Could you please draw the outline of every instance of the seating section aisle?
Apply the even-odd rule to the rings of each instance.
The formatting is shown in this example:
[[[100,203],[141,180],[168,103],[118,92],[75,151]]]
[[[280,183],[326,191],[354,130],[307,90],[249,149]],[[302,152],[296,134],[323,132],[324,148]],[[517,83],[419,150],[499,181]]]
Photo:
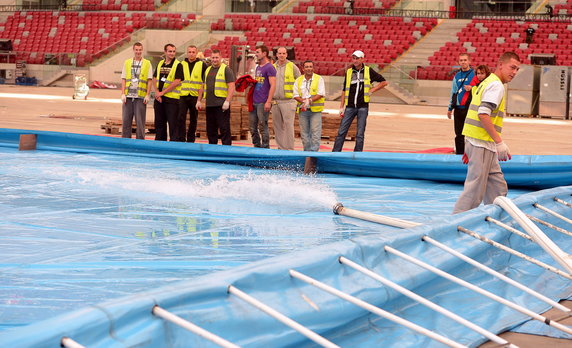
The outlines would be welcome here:
[[[557,65],[572,65],[572,24],[568,22],[542,22],[506,21],[475,19],[464,28],[458,35],[458,42],[449,42],[429,58],[431,66],[426,68],[418,68],[416,74],[418,79],[426,79],[447,80],[453,77],[449,67],[457,65],[458,53],[467,52],[471,55],[471,59],[473,66],[485,64],[494,70],[499,56],[506,51],[513,51],[519,55],[524,64],[530,64],[530,54],[541,53],[552,53],[556,55]],[[526,43],[526,30],[529,26],[535,28],[531,43]]]
[[[349,2],[342,0],[302,0],[293,9],[293,13],[316,13],[366,15],[373,14],[383,14],[385,10],[389,9],[394,6],[397,2],[396,0],[355,0],[353,6],[353,12],[349,7]]]
[[[229,57],[231,45],[249,45],[253,50],[256,45],[263,44],[272,49],[279,46],[294,47],[297,61],[314,60],[316,67],[316,73],[324,75],[341,75],[350,62],[350,55],[355,50],[365,51],[367,63],[378,64],[378,69],[394,60],[436,25],[437,20],[433,19],[355,16],[323,16],[317,15],[312,18],[300,15],[270,15],[266,17],[256,14],[227,14],[224,18],[212,24],[211,30],[244,31],[244,36],[227,36],[213,47],[219,49],[223,55]]]
[[[77,66],[83,66],[115,49],[130,40],[130,33],[141,28],[154,28],[180,30],[194,19],[196,15],[185,15],[169,13],[80,12],[60,12],[41,11],[37,12],[17,12],[7,18],[6,23],[0,23],[0,37],[12,39],[13,49],[17,54],[16,60],[23,60],[30,64],[43,64],[55,55],[62,53],[69,53],[53,64],[70,64],[74,53]]]

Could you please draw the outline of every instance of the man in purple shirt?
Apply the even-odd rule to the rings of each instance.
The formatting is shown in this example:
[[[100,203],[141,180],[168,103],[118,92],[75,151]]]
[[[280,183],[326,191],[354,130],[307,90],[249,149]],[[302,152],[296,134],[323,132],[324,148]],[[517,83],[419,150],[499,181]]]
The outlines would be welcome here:
[[[258,64],[255,70],[255,78],[257,81],[253,94],[253,103],[254,109],[249,116],[249,126],[253,144],[256,147],[269,148],[269,141],[270,137],[268,123],[269,115],[271,108],[271,103],[276,87],[276,70],[269,60],[269,50],[265,45],[256,46],[256,55],[258,60]]]

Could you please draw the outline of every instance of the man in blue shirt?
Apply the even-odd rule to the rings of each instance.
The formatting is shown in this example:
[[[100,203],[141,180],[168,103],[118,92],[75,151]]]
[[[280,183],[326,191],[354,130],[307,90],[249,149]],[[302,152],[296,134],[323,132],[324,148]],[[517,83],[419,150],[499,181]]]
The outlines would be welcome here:
[[[470,84],[475,75],[473,70],[470,66],[470,56],[466,53],[461,53],[459,56],[459,64],[461,68],[459,72],[457,72],[452,82],[452,87],[451,92],[450,103],[448,107],[447,117],[450,119],[454,113],[455,146],[455,154],[464,154],[464,138],[462,132],[469,105],[465,105],[467,98],[463,98],[465,93],[469,93],[463,87]]]

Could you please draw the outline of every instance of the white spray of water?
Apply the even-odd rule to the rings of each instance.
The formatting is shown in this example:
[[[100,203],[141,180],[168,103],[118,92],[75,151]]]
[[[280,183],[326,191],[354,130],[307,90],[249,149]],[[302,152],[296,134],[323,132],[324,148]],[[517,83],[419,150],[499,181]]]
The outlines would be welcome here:
[[[318,178],[286,173],[257,174],[250,171],[243,174],[222,175],[213,179],[190,179],[164,175],[158,176],[156,172],[139,172],[135,174],[101,170],[82,170],[73,172],[77,182],[94,187],[104,188],[109,192],[124,193],[131,192],[152,194],[158,196],[188,201],[198,198],[207,198],[227,200],[236,200],[306,209],[325,208],[330,209],[337,201],[336,195],[332,189]]]

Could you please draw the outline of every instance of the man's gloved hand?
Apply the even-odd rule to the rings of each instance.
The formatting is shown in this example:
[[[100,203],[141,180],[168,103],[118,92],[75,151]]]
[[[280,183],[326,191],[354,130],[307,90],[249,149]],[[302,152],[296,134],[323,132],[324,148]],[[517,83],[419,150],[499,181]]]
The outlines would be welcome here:
[[[150,96],[146,95],[144,98],[144,104],[148,104],[149,100],[150,100]]]
[[[310,99],[305,99],[303,104],[302,108],[305,110],[309,109],[310,105]]]
[[[201,101],[197,101],[195,106],[196,108],[196,110],[200,111],[202,109],[202,105]]]
[[[229,109],[230,105],[229,101],[225,100],[225,101],[222,106],[222,110],[225,111]]]
[[[126,96],[127,95],[123,94],[122,93],[121,98],[122,103],[124,103],[125,105],[126,101]]]
[[[341,107],[339,111],[339,113],[340,117],[344,118],[343,117],[345,112],[345,107]]]
[[[508,147],[505,143],[501,141],[500,143],[495,143],[498,157],[499,162],[500,161],[506,161],[511,159],[512,158]]]
[[[467,164],[469,163],[469,159],[467,154],[465,152],[462,157],[462,162],[463,164]]]

